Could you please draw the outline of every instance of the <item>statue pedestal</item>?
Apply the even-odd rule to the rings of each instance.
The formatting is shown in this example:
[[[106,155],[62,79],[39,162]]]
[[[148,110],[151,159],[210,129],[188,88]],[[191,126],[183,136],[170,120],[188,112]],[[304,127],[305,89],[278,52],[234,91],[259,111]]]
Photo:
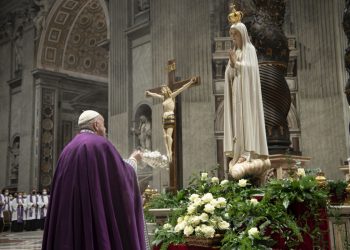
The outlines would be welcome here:
[[[262,183],[266,183],[269,180],[273,178],[281,179],[286,178],[288,177],[290,172],[294,172],[297,168],[296,164],[299,164],[299,166],[305,168],[306,164],[311,160],[311,157],[309,157],[296,155],[274,154],[276,155],[271,155],[269,156],[271,163],[271,168],[267,170],[263,176],[263,178]]]

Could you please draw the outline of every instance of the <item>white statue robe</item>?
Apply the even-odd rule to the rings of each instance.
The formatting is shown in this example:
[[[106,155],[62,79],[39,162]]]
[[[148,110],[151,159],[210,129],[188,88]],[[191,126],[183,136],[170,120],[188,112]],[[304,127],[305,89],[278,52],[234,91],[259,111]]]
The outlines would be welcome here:
[[[224,104],[224,151],[226,155],[233,158],[235,164],[241,155],[248,153],[253,158],[258,158],[261,156],[267,157],[268,153],[263,106],[262,100],[260,79],[257,55],[254,47],[250,42],[246,28],[244,24],[239,23],[231,26],[239,31],[242,37],[242,50],[236,50],[237,61],[233,69],[228,62],[225,73]]]

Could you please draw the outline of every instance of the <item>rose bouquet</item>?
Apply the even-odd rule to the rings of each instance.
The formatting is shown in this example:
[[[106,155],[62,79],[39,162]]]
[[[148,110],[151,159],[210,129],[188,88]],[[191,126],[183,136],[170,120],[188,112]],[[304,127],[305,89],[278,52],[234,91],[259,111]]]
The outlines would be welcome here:
[[[208,238],[212,238],[218,233],[229,229],[230,225],[224,218],[226,211],[226,207],[227,203],[226,199],[222,197],[214,198],[211,193],[207,193],[202,196],[196,194],[192,194],[189,198],[189,202],[186,214],[182,216],[177,219],[177,223],[174,229],[175,232],[182,233],[186,236],[194,235]]]

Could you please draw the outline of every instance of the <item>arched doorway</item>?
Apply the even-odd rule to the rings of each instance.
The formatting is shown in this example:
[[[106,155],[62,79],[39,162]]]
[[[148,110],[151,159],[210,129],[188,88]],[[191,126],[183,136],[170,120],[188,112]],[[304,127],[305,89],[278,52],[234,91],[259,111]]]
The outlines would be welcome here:
[[[108,10],[104,0],[58,0],[53,5],[44,21],[44,26],[38,43],[36,63],[37,67],[33,72],[36,88],[36,112],[35,127],[39,128],[34,132],[39,153],[35,155],[35,167],[39,167],[38,176],[34,176],[34,183],[41,189],[50,187],[56,161],[62,149],[71,139],[77,131],[77,119],[82,110],[93,109],[101,113],[107,120],[108,108],[108,71],[109,51],[108,47],[109,35],[109,23]]]

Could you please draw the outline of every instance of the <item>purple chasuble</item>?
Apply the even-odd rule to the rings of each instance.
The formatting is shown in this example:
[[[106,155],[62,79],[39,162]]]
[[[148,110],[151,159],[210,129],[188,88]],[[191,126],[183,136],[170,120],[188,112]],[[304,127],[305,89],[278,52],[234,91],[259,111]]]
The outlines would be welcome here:
[[[60,156],[54,176],[48,208],[42,246],[42,250],[68,250],[72,249],[81,250],[144,250],[145,246],[143,212],[142,203],[135,171],[131,166],[125,163],[113,145],[104,137],[88,133],[80,133],[66,146]]]

